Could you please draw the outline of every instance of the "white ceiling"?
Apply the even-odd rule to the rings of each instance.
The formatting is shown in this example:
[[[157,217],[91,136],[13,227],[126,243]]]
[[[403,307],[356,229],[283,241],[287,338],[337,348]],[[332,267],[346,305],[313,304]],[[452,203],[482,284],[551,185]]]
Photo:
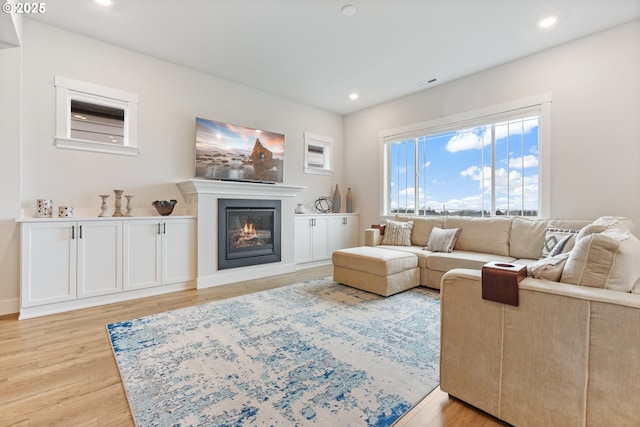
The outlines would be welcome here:
[[[46,2],[46,13],[28,17],[226,79],[339,114],[346,114],[510,61],[621,23],[640,18],[640,0],[252,0],[114,0],[111,7],[100,6],[93,0],[55,0]],[[557,15],[559,20],[554,29],[540,30],[536,21],[550,14]],[[340,10],[347,3],[357,7],[356,15],[344,16]],[[416,83],[438,78],[435,84],[419,87]],[[354,101],[347,96],[354,91],[361,97]]]

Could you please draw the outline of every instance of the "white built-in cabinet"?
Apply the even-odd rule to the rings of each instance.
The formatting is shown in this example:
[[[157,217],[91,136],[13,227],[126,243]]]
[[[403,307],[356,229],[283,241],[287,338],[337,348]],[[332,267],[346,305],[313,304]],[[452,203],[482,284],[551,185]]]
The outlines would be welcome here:
[[[188,219],[155,219],[133,220],[124,222],[123,269],[123,289],[126,291],[193,280],[195,273],[196,248],[194,243],[195,239],[195,220]]]
[[[297,214],[295,218],[295,242],[296,264],[307,264],[311,265],[322,264],[329,262],[333,251],[339,249],[358,246],[358,214],[335,214]]]
[[[19,220],[21,227],[21,318],[31,317],[185,289],[192,287],[196,272],[196,220],[192,217],[180,217],[172,218],[150,217],[134,218],[48,219]]]

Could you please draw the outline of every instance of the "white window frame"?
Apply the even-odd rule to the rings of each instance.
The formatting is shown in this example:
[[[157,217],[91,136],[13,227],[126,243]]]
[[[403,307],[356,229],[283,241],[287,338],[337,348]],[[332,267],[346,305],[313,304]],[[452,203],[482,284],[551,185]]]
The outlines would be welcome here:
[[[431,134],[471,127],[493,121],[499,121],[529,109],[533,110],[537,108],[539,116],[538,137],[538,218],[550,218],[551,185],[550,130],[552,96],[549,92],[534,96],[432,120],[386,130],[379,132],[380,150],[380,188],[384,190],[380,200],[379,210],[384,218],[394,215],[388,211],[389,203],[389,185],[390,180],[388,165],[389,161],[387,146],[389,142],[408,139]]]
[[[59,148],[132,156],[137,156],[139,152],[137,144],[137,117],[138,95],[131,93],[61,76],[55,76],[56,98],[56,127],[55,146]],[[71,100],[75,100],[124,110],[124,145],[107,143],[75,138],[71,137]]]
[[[334,141],[332,137],[324,136],[308,132],[304,132],[304,172],[310,174],[333,175],[333,143]],[[311,161],[310,150],[313,151],[322,153],[322,164],[320,165]]]

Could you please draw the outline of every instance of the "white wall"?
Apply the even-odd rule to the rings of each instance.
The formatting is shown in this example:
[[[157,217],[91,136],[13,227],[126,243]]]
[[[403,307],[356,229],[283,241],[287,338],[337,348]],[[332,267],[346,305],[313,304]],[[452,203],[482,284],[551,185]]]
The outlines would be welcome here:
[[[602,215],[628,216],[640,227],[640,125],[640,21],[636,21],[568,43],[516,61],[346,116],[344,126],[345,183],[353,188],[361,214],[360,221],[363,226],[379,222],[380,208],[380,152],[379,131],[429,120],[548,92],[552,92],[551,145],[551,216],[559,218],[596,218]],[[357,164],[349,159],[358,159]]]
[[[176,212],[185,205],[175,183],[193,178],[193,154],[195,135],[195,117],[202,117],[285,134],[285,157],[284,184],[309,187],[298,196],[296,201],[311,207],[318,196],[331,194],[336,183],[342,184],[343,117],[289,100],[91,39],[25,18],[22,42],[22,95],[13,95],[6,101],[3,93],[0,111],[13,113],[4,121],[18,123],[17,109],[13,103],[22,99],[22,126],[2,125],[2,136],[15,141],[21,130],[22,170],[18,170],[18,144],[9,145],[13,151],[4,156],[5,144],[0,162],[10,165],[8,182],[14,182],[17,189],[22,184],[21,196],[16,190],[4,195],[0,215],[0,250],[8,246],[0,264],[10,263],[9,275],[2,267],[2,287],[0,291],[0,315],[3,299],[6,305],[16,304],[19,293],[17,230],[13,222],[21,206],[27,216],[33,216],[37,198],[52,198],[55,205],[71,205],[77,208],[86,208],[97,216],[100,211],[99,194],[111,194],[110,206],[113,210],[113,189],[124,189],[126,194],[134,194],[134,207],[141,212],[155,200],[176,198],[179,202]],[[139,94],[138,143],[140,155],[133,157],[59,149],[54,146],[55,124],[55,74]],[[334,137],[336,173],[331,177],[303,173],[303,135],[304,131]],[[10,65],[19,69],[19,61],[13,60]],[[10,227],[2,226],[5,219],[11,223]],[[19,71],[10,83],[20,78]]]
[[[0,202],[0,314],[15,312],[17,305],[17,285],[19,278],[19,229],[15,221],[20,213],[20,122],[21,100],[20,94],[21,86],[21,50],[17,48],[0,49]]]

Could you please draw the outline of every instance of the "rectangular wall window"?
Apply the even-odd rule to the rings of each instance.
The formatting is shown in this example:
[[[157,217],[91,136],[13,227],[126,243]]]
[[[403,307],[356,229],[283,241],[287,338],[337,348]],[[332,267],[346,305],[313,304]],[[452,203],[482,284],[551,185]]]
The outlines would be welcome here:
[[[420,215],[455,215],[478,216],[505,215],[541,216],[540,170],[539,155],[542,109],[538,105],[465,120],[383,137],[385,177],[384,215],[400,213]]]

